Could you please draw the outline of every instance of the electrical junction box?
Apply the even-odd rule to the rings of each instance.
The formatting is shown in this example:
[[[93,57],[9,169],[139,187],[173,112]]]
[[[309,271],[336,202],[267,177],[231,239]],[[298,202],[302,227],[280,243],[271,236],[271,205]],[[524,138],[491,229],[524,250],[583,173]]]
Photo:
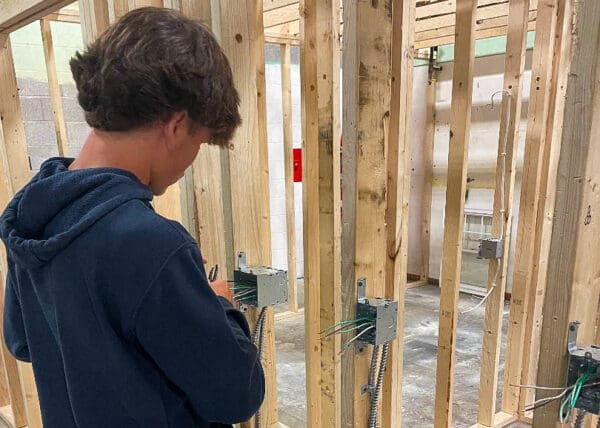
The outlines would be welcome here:
[[[569,337],[568,341],[569,361],[567,380],[567,385],[574,385],[581,376],[588,374],[589,382],[596,383],[600,381],[600,347],[594,346],[590,346],[583,348],[578,348],[576,344],[577,330],[580,323],[574,322],[569,325]],[[600,385],[582,388],[578,399],[574,407],[595,414],[600,414]]]
[[[254,287],[256,292],[248,294],[248,298],[244,300],[242,304],[250,306],[259,307],[273,306],[277,304],[288,302],[288,283],[287,272],[285,271],[262,266],[251,267],[246,265],[246,257],[244,253],[238,253],[238,269],[234,271],[234,284],[243,284],[248,287]]]
[[[479,253],[478,254],[480,258],[485,259],[498,259],[502,258],[503,254],[503,241],[499,239],[490,238],[488,239],[484,239],[480,241]]]
[[[378,298],[365,298],[366,279],[360,279],[358,282],[358,298],[356,316],[357,318],[367,318],[373,320],[375,327],[360,337],[361,342],[373,345],[381,345],[394,340],[397,336],[398,302],[386,299]]]

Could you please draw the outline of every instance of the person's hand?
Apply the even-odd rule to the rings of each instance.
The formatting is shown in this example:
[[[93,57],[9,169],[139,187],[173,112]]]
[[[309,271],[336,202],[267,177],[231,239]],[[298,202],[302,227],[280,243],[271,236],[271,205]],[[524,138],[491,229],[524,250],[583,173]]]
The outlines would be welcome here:
[[[234,298],[232,290],[229,289],[227,281],[220,279],[209,283],[211,287],[217,296],[225,297],[230,303],[234,304]]]

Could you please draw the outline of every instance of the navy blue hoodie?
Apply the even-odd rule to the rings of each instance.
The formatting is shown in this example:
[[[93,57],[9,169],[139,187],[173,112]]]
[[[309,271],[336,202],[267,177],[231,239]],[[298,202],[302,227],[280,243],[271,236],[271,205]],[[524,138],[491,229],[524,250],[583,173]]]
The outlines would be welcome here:
[[[55,158],[45,162],[36,176],[10,203],[0,219],[0,234],[8,250],[8,269],[4,316],[4,333],[8,349],[17,359],[33,363],[45,428],[160,428],[217,427],[247,420],[258,408],[264,397],[264,379],[256,348],[250,341],[248,326],[243,316],[222,298],[217,298],[209,286],[196,243],[179,224],[159,216],[150,206],[152,192],[131,173],[119,169],[99,168],[67,171],[71,160]]]

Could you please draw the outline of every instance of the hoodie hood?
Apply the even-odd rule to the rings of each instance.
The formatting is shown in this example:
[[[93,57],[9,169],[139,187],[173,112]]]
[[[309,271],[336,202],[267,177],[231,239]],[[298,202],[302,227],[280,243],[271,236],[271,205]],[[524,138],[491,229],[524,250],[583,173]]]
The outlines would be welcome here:
[[[74,159],[52,158],[43,163],[38,174],[20,191],[16,194],[0,218],[0,237],[5,244],[12,259],[18,264],[28,268],[40,267],[48,262],[101,218],[121,205],[135,199],[141,200],[149,206],[153,195],[150,189],[139,181],[136,176],[127,171],[113,168],[94,168],[69,171],[68,168]]]

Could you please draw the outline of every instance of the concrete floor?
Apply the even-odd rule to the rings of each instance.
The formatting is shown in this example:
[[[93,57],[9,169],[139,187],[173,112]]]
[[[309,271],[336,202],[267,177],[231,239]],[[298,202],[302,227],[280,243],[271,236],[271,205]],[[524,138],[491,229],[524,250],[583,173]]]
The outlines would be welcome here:
[[[426,286],[408,290],[406,298],[404,342],[403,426],[412,428],[433,427],[435,377],[438,326],[439,288],[434,286]],[[280,421],[291,428],[306,427],[306,406],[304,348],[304,316],[300,314],[276,322],[277,369]],[[473,311],[459,317],[456,372],[455,382],[454,427],[470,427],[476,422],[483,323],[483,307]],[[461,294],[459,306],[460,310],[466,310],[479,301],[479,298]],[[503,367],[504,351],[505,346],[503,342],[501,358],[501,368]],[[528,426],[513,423],[512,428]],[[507,308],[505,308],[505,321],[504,329],[506,329]],[[499,377],[502,383],[502,371]]]
[[[403,426],[411,428],[433,427],[435,378],[438,324],[439,288],[434,286],[425,286],[419,288],[408,290],[406,295],[405,326],[404,380],[403,387]],[[291,428],[306,428],[306,403],[304,349],[304,315],[300,314],[276,321],[277,373],[280,422]],[[471,427],[476,420],[483,321],[483,307],[459,317],[454,412],[454,427]],[[461,294],[459,306],[460,310],[464,310],[477,303],[479,298]],[[299,283],[299,302],[303,302],[303,288]],[[0,428],[9,428],[0,418]],[[504,360],[504,342],[501,357],[501,368]],[[521,424],[512,424],[512,428],[528,426]],[[286,311],[286,307],[279,307],[276,312]],[[505,329],[506,323],[507,307],[505,309]]]

